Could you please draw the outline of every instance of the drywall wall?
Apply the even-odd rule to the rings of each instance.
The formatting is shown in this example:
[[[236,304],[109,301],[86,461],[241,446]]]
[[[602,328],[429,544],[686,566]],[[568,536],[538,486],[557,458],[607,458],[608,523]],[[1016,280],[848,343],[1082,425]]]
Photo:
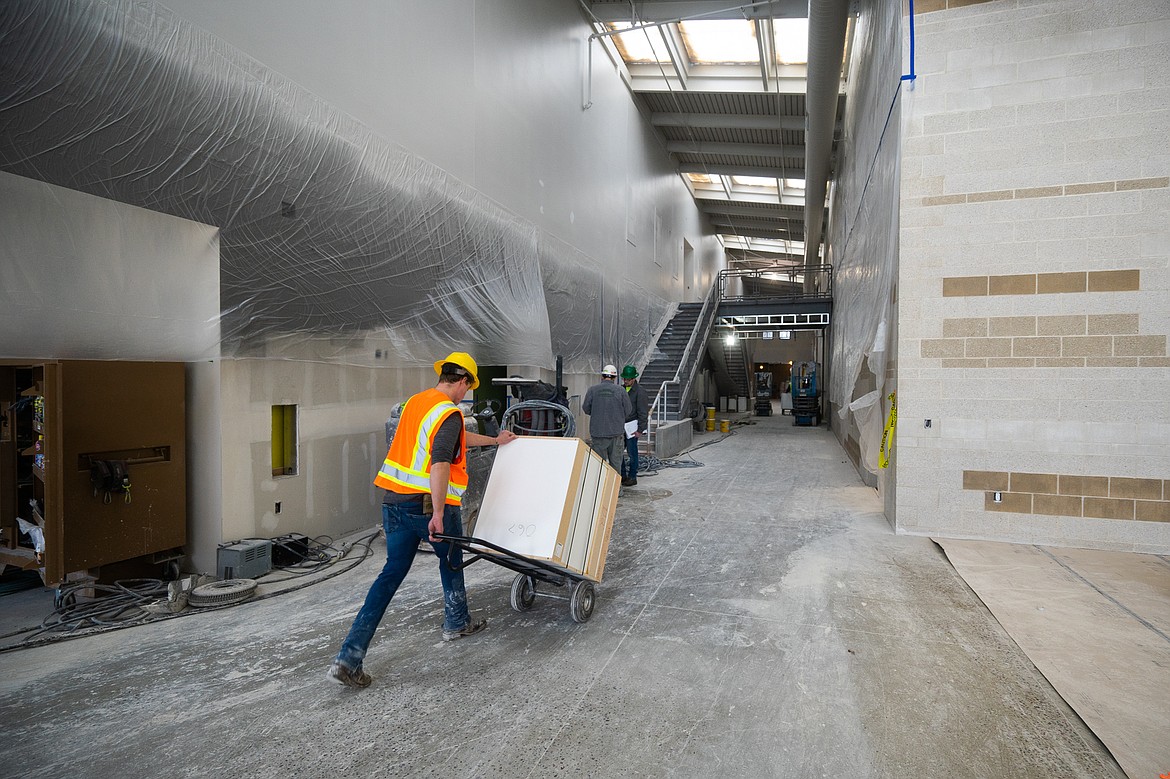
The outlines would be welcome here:
[[[1100,0],[1032,3],[991,2],[919,14],[917,26],[919,89],[905,95],[906,137],[903,160],[899,313],[898,530],[904,532],[1163,553],[1170,551],[1170,375],[1168,291],[1170,287],[1170,179],[1169,50],[1170,8],[1164,3],[1117,4]]]
[[[6,173],[0,172],[0,265],[4,270],[0,293],[0,357],[31,358],[188,361],[218,357],[219,265],[218,232],[215,228]]]
[[[336,537],[360,527],[379,524],[382,493],[372,481],[386,454],[384,424],[394,404],[435,383],[434,370],[409,368],[385,369],[292,361],[228,359],[221,364],[220,412],[223,416],[222,445],[225,453],[221,476],[224,496],[222,542],[251,537],[274,537],[292,532]],[[298,467],[296,475],[272,476],[271,430],[273,405],[296,405],[298,413]]]

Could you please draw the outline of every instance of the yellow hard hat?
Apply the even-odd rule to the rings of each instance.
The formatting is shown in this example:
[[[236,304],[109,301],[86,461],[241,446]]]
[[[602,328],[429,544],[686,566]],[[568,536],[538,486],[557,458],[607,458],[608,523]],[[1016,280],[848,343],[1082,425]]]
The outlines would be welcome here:
[[[437,375],[441,375],[442,364],[449,363],[459,366],[468,372],[472,380],[470,387],[472,391],[479,385],[478,374],[478,368],[475,361],[468,353],[462,352],[452,352],[446,357],[434,363],[434,369]]]

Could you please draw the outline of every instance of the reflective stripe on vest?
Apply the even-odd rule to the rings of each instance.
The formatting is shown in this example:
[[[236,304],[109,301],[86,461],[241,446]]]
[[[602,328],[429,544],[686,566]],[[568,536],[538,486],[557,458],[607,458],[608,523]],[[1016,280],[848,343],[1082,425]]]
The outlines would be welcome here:
[[[405,494],[430,494],[430,451],[434,437],[442,423],[450,414],[457,413],[462,421],[462,414],[456,405],[437,390],[432,389],[414,396],[408,401],[400,418],[399,426],[385,460],[374,482],[378,487]],[[449,505],[460,505],[467,486],[465,438],[461,434],[456,462],[452,463],[445,502]],[[419,420],[420,403],[425,410]],[[417,424],[413,435],[408,427]]]

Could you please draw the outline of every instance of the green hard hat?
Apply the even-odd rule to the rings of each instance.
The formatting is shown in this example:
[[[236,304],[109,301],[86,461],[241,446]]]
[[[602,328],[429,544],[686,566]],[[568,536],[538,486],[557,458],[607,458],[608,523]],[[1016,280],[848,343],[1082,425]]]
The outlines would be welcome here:
[[[621,375],[621,379],[632,379],[637,377],[638,373],[636,369],[633,365],[627,365],[622,368]]]

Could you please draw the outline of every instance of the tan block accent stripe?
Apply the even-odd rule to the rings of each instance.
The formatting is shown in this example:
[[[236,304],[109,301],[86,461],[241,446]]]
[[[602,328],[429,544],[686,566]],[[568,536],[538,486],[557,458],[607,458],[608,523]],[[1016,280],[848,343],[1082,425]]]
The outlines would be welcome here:
[[[1061,475],[1058,477],[1059,489],[1059,494],[1064,495],[1089,496],[1098,497],[1109,496],[1109,477]]]
[[[1170,480],[1109,476],[1092,476],[1019,472],[964,470],[962,474],[963,490],[984,491],[984,510],[989,511],[1045,515],[1162,522],[1170,522]],[[997,492],[1000,500],[994,500]]]
[[[1107,314],[1105,315],[1087,315],[1087,330],[1077,334],[1081,334],[1085,332],[1089,335],[1116,335],[1137,334],[1139,325],[1139,314]],[[1057,320],[1063,317],[1052,317]]]
[[[989,284],[989,295],[1032,295],[1037,293],[1036,274],[1022,274],[1020,275],[990,276],[988,280]]]
[[[959,8],[993,1],[991,0],[915,0],[914,8],[916,15],[927,13]],[[902,12],[904,16],[908,15],[908,4],[903,4]]]
[[[986,325],[987,335],[1000,337],[1009,336],[1037,336],[1037,317],[994,317],[988,319]],[[944,334],[945,332],[945,319],[944,321]]]
[[[1086,316],[1074,315],[1038,317],[1036,334],[1043,336],[1047,335],[1070,336],[1086,335]],[[1105,328],[1101,323],[1096,330],[1089,330],[1090,334],[1098,335],[1109,334],[1114,331]],[[1115,332],[1128,333],[1129,329],[1120,329]]]
[[[1040,294],[1085,292],[1087,288],[1087,274],[1083,272],[1068,272],[1066,273],[1047,273],[1037,274],[1037,292]]]
[[[989,320],[985,318],[958,318],[954,319],[943,319],[943,334],[944,338],[988,337],[989,333]]]
[[[1001,492],[998,504],[994,499],[995,493],[987,492],[985,496],[985,510],[990,511],[1017,513],[1032,513],[1033,507],[1032,503],[1033,495],[1029,493],[1022,493]]]
[[[1078,517],[1082,516],[1082,510],[1083,498],[1079,496],[1067,496],[1039,494],[1033,496],[1033,513],[1052,516],[1065,516]]]
[[[988,295],[988,277],[984,276],[977,277],[952,277],[943,279],[943,297],[984,296]]]
[[[984,191],[968,193],[956,193],[924,197],[921,201],[922,206],[935,206],[1000,201],[1005,200],[1068,196],[1153,189],[1170,187],[1170,177],[1152,177],[1146,178],[1032,187],[1009,190]],[[954,7],[955,0],[946,0]]]
[[[1140,291],[1140,269],[1125,269],[1121,270],[962,277],[943,277],[943,297],[1016,295]]]
[[[1058,474],[1010,473],[1010,489],[1015,492],[1043,493],[1057,495]]]
[[[963,489],[970,490],[982,490],[1007,491],[1010,481],[1010,472],[994,472],[963,470]]]
[[[1110,292],[1123,291],[1137,291],[1140,287],[1140,270],[1118,270],[1114,271],[1096,271],[1088,273],[1088,292],[1106,291]]]
[[[942,327],[944,337],[920,340],[920,357],[941,360],[946,368],[1011,367],[1169,367],[1168,340],[1167,335],[1137,335],[1139,314],[1110,314],[1106,315],[1073,315],[943,319]]]

